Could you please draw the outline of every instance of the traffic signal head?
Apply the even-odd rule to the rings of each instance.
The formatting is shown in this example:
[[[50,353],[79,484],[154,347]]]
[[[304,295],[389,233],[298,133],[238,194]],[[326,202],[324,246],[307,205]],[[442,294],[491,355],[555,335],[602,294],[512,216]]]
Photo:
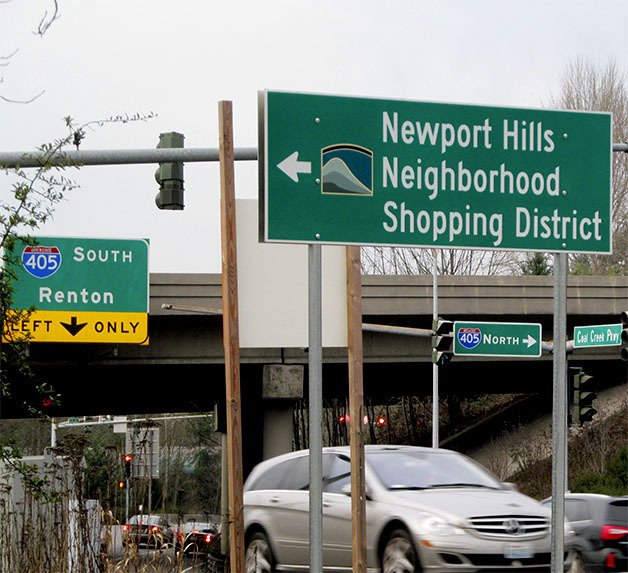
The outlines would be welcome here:
[[[129,453],[125,453],[127,454],[124,454],[123,459],[125,466],[125,474],[127,478],[132,476],[131,475],[131,469],[133,458],[133,454]]]
[[[118,489],[122,490],[126,488],[126,484],[125,480],[119,480],[118,483]]]
[[[155,173],[155,178],[159,184],[159,192],[156,197],[156,204],[159,209],[180,210],[184,210],[184,187],[183,162],[169,162],[167,163],[160,163],[158,168]],[[160,141],[156,148],[184,148],[184,135],[176,132],[168,132],[160,134]]]
[[[628,310],[622,312],[620,316],[622,326],[621,337],[621,347],[620,356],[623,361],[628,362]]]
[[[453,322],[439,318],[433,321],[432,329],[433,333],[432,340],[432,362],[440,366],[442,366],[450,362],[453,356]]]
[[[569,390],[569,395],[571,399],[570,415],[571,423],[581,425],[593,419],[597,411],[593,406],[593,402],[597,398],[597,394],[595,384],[593,377],[587,374],[580,368],[569,368],[569,383],[571,387]]]

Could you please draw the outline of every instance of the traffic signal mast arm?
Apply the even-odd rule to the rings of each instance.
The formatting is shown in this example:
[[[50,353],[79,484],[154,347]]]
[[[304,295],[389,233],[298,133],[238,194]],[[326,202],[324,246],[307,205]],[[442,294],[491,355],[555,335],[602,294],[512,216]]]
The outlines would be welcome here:
[[[154,164],[166,162],[219,162],[219,148],[163,148],[153,149],[146,149],[85,150],[79,150],[67,149],[51,155],[39,150],[33,151],[0,152],[0,165],[9,168],[39,168],[43,165],[53,163],[71,166],[139,164]],[[254,161],[258,160],[258,149],[252,147],[234,148],[234,160]],[[628,143],[613,143],[613,151],[628,153]]]

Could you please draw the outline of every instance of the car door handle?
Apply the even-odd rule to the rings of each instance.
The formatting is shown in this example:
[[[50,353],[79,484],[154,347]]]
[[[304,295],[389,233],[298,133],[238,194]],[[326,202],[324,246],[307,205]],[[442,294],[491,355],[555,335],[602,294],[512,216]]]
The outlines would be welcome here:
[[[280,498],[277,496],[273,496],[269,498],[269,501],[273,503],[278,503],[280,502]]]

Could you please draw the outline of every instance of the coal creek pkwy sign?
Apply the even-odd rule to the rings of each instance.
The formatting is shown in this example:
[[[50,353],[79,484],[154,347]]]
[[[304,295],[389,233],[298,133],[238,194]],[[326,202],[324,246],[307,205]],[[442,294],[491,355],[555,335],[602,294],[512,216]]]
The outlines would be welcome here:
[[[9,341],[26,337],[33,342],[71,342],[148,344],[149,271],[148,267],[149,241],[141,239],[104,239],[45,237],[35,237],[33,241],[17,240],[10,264],[15,271],[12,313],[18,313],[17,320],[7,321],[3,333],[3,341]],[[29,309],[35,309],[27,314],[22,314]]]
[[[574,327],[574,348],[584,348],[606,346],[620,346],[621,342],[622,324],[618,323],[616,324],[598,325]]]
[[[264,242],[360,244],[512,250],[611,253],[611,115],[605,113],[509,108],[264,91],[260,93],[260,218]]]

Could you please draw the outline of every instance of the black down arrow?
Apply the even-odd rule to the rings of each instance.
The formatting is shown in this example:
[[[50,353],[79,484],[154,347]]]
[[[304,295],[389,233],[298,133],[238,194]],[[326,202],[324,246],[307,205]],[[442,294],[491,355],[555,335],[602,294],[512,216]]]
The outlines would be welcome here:
[[[62,322],[61,321],[61,325],[73,336],[79,333],[88,323],[77,324],[77,317],[72,315],[70,324]]]

